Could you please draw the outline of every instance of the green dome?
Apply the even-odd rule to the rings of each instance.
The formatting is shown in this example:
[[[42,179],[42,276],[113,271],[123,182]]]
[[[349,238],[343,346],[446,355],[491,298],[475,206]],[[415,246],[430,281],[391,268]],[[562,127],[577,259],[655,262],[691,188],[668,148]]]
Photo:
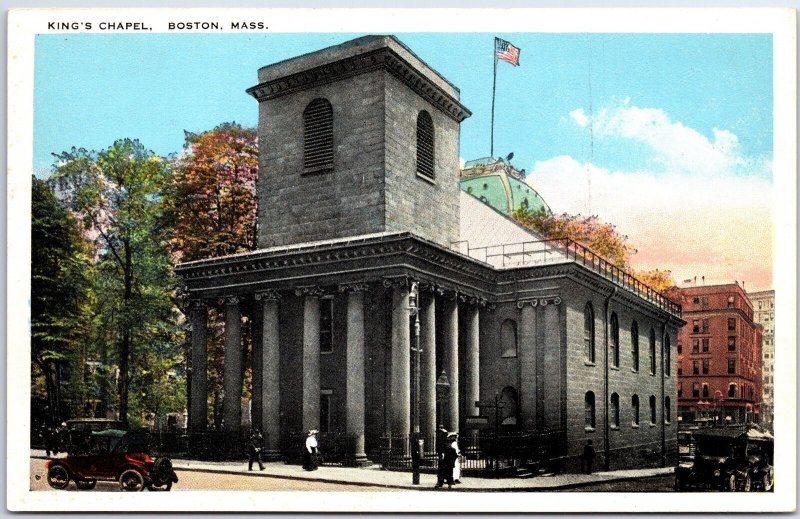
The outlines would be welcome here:
[[[527,207],[529,210],[551,212],[549,207],[542,197],[529,185],[524,180],[523,173],[514,168],[501,159],[494,160],[488,159],[481,159],[467,162],[461,173],[460,188],[464,191],[507,216],[520,207]]]

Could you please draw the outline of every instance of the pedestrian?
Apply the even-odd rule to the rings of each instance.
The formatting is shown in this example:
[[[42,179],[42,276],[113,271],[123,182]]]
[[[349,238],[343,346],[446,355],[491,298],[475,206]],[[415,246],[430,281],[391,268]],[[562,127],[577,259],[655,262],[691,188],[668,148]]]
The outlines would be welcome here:
[[[444,469],[443,476],[444,482],[448,483],[448,488],[451,488],[454,483],[453,476],[454,467],[458,456],[454,447],[453,446],[453,439],[456,437],[452,435],[448,435],[448,441],[445,446],[443,460]]]
[[[316,436],[318,431],[314,429],[309,431],[305,444],[303,468],[308,471],[313,471],[318,469],[318,442]]]
[[[443,487],[445,470],[444,455],[448,434],[443,424],[439,426],[436,432],[436,443],[437,465],[437,482],[434,488],[439,488]]]
[[[453,432],[450,436],[452,441],[450,443],[455,452],[455,458],[453,470],[453,484],[461,484],[460,478],[461,474],[461,470],[460,461],[461,452],[458,444],[459,436],[457,432]]]
[[[252,471],[254,461],[258,461],[259,469],[263,471],[265,467],[264,466],[261,459],[261,453],[262,449],[263,437],[258,430],[252,430],[250,436],[248,444],[248,454],[249,458],[248,471]]]
[[[582,460],[582,472],[586,474],[592,474],[592,466],[594,462],[596,455],[593,445],[592,439],[589,439],[584,447],[581,462]]]

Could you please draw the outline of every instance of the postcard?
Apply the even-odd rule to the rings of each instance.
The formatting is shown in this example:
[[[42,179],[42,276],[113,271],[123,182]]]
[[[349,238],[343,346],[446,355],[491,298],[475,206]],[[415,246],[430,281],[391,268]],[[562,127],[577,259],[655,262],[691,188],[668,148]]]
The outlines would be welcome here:
[[[33,9],[9,12],[8,273],[8,507],[15,511],[753,512],[788,511],[796,508],[796,26],[791,9]]]

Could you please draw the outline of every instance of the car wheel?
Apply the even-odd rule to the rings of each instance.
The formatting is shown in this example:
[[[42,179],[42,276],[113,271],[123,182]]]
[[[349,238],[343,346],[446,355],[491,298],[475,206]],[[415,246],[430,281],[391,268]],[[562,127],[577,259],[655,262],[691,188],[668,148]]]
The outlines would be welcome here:
[[[742,489],[742,491],[746,492],[750,492],[752,489],[752,479],[750,473],[747,473],[743,482]]]
[[[170,491],[172,486],[172,481],[169,481],[162,485],[159,485],[151,484],[149,488],[150,491]]]
[[[727,479],[727,483],[726,488],[727,491],[733,492],[737,491],[737,481],[735,475],[736,474],[730,474]]]
[[[145,486],[143,475],[137,469],[127,469],[120,474],[119,481],[120,487],[122,491],[142,491]]]
[[[93,479],[85,479],[83,480],[76,480],[76,485],[78,489],[83,490],[90,490],[96,487],[97,480]]]
[[[49,469],[47,476],[48,483],[52,488],[60,490],[65,488],[68,486],[70,479],[69,473],[63,465],[55,465]]]

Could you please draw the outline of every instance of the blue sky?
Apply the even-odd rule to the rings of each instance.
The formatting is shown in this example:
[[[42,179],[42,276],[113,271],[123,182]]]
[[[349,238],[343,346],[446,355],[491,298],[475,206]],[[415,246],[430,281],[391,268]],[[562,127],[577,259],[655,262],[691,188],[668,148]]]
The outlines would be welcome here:
[[[464,161],[488,155],[492,82],[493,36],[499,36],[521,48],[521,67],[498,62],[495,155],[515,153],[514,164],[529,171],[529,180],[555,210],[596,214],[617,224],[642,249],[656,252],[670,233],[669,226],[656,226],[648,216],[678,210],[674,218],[723,226],[716,237],[706,229],[696,229],[697,236],[683,244],[688,257],[713,255],[715,268],[704,262],[669,263],[678,276],[706,275],[712,279],[761,279],[761,285],[771,283],[763,268],[771,266],[771,256],[746,257],[741,247],[772,251],[771,228],[754,227],[738,246],[728,243],[733,232],[730,216],[770,217],[772,139],[772,39],[770,34],[706,34],[398,33],[398,37],[420,57],[461,89],[461,100],[474,114],[462,124],[460,156]],[[244,90],[256,83],[256,70],[262,66],[344,41],[362,34],[327,33],[323,34],[64,34],[36,36],[33,172],[44,177],[53,163],[51,154],[75,146],[102,150],[118,138],[134,137],[162,156],[181,150],[184,130],[203,131],[229,120],[253,126],[257,123],[257,104]],[[658,264],[657,257],[643,253],[638,260],[643,268]]]

